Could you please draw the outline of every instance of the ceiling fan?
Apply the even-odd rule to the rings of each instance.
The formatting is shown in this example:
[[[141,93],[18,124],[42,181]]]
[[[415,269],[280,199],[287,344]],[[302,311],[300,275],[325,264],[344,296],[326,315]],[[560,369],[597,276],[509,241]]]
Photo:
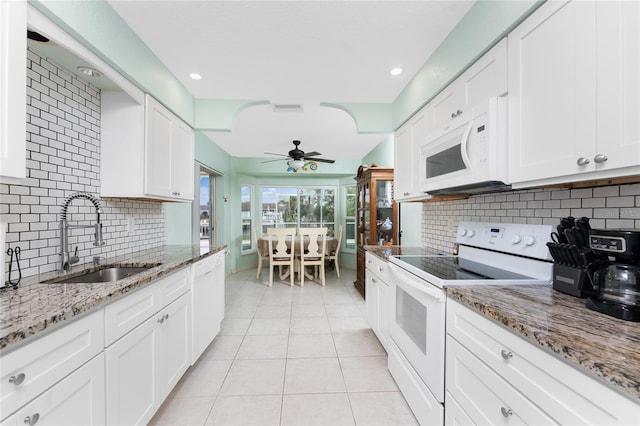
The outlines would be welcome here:
[[[290,150],[287,155],[267,152],[264,154],[273,155],[277,155],[284,158],[273,160],[268,160],[263,162],[278,161],[282,159],[288,159],[287,163],[292,170],[296,172],[298,168],[303,168],[307,162],[316,162],[333,163],[336,161],[331,159],[317,158],[321,153],[315,151],[306,153],[298,148],[301,142],[298,140],[293,140],[294,149]]]

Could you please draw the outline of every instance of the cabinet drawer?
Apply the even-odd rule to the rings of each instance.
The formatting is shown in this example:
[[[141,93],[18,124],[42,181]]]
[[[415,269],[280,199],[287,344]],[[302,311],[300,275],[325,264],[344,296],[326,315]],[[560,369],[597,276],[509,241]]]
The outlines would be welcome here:
[[[508,424],[512,425],[521,424],[546,425],[553,424],[554,420],[547,415],[524,396],[511,386],[490,368],[458,343],[450,336],[447,340],[447,360],[446,364],[447,378],[447,391],[460,405],[469,418],[476,424]]]
[[[81,365],[103,350],[104,336],[104,322],[103,311],[101,310],[88,316],[70,323],[22,347],[3,355],[0,360],[2,367],[2,373],[0,390],[2,411],[0,417],[10,414],[72,372]]]
[[[159,290],[158,284],[151,284],[139,290],[127,295],[121,299],[109,305],[105,309],[105,342],[104,347],[108,346],[140,324],[156,312],[161,309]]]
[[[549,354],[491,320],[457,302],[449,300],[447,306],[447,333],[515,388],[524,394],[539,407],[543,409],[555,422],[563,424],[638,424],[640,420],[640,405],[555,357]],[[450,355],[450,347],[447,345],[447,359]],[[448,379],[447,388],[452,384]]]
[[[190,268],[185,268],[159,280],[156,285],[159,287],[160,307],[162,308],[166,306],[188,291],[190,290],[191,285],[190,272]]]
[[[370,253],[366,253],[366,267],[368,271],[370,271],[379,277],[383,281],[390,281],[390,274],[388,262]]]
[[[105,387],[104,354],[100,354],[18,411],[16,420],[18,425],[32,424],[76,426],[84,426],[88,425],[97,426],[105,424]]]
[[[211,255],[193,264],[192,267],[193,277],[199,277],[206,274],[210,273],[214,269],[223,261],[222,253],[216,253],[218,254]]]

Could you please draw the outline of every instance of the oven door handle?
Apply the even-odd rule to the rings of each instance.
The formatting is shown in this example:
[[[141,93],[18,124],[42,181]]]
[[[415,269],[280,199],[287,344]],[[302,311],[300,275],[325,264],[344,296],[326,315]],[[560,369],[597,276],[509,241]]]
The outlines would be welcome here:
[[[402,281],[402,283],[409,286],[415,290],[424,293],[435,300],[440,303],[446,303],[446,295],[444,290],[440,289],[424,280],[406,271],[400,267],[392,263],[389,264],[390,269],[397,279]],[[416,283],[419,279],[420,283]]]

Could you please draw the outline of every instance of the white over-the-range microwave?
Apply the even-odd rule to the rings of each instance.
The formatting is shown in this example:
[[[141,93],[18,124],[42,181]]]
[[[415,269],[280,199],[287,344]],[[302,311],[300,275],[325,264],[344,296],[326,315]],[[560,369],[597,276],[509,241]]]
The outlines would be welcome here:
[[[443,194],[470,193],[487,192],[508,189],[507,114],[506,98],[491,98],[464,112],[452,122],[430,134],[420,148],[419,186],[420,190],[432,195]]]

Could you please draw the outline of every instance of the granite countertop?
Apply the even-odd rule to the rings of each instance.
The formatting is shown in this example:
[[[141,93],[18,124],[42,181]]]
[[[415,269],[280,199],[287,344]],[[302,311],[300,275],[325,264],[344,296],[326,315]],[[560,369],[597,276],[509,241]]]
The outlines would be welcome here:
[[[496,321],[523,338],[588,374],[599,379],[613,388],[635,399],[640,399],[640,323],[625,321],[588,309],[584,300],[554,290],[551,285],[529,285],[507,286],[481,285],[457,285],[446,289],[448,297],[458,301],[472,309]],[[368,246],[368,250],[385,260],[392,254],[419,254],[419,248],[411,248]]]
[[[478,312],[498,322],[535,345],[543,348],[572,365],[602,380],[612,387],[632,397],[640,399],[640,323],[622,320],[588,309],[585,305],[585,300],[558,292],[549,285],[503,286],[487,286],[458,286],[446,288],[448,297],[458,301]]]
[[[52,272],[23,279],[17,289],[7,287],[0,289],[0,351],[12,350],[39,333],[49,330],[89,312],[103,307],[123,295],[136,290],[157,279],[187,266],[198,260],[223,250],[225,246],[203,248],[199,246],[164,246],[107,259],[105,264],[112,266],[135,266],[160,264],[140,273],[118,281],[103,283],[44,283],[62,276],[60,272]],[[74,266],[72,272],[65,275],[71,277],[96,268],[89,264]]]

